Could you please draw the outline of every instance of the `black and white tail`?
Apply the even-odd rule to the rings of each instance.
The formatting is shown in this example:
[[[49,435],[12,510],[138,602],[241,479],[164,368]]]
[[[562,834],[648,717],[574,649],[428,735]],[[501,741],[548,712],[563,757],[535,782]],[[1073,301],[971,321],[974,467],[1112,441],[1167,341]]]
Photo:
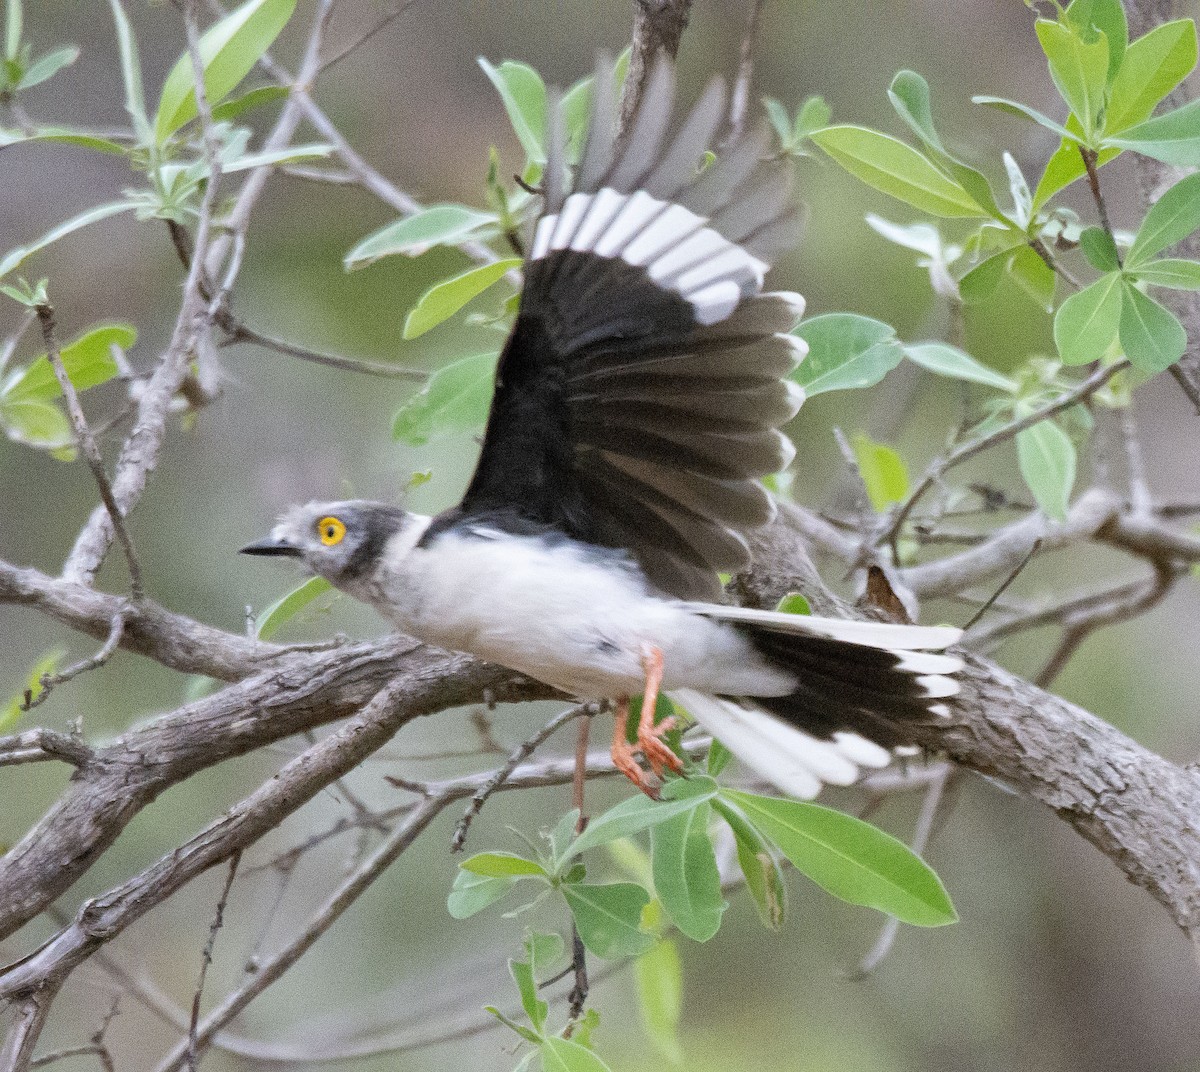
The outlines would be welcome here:
[[[849,785],[859,777],[863,768],[886,767],[894,754],[913,753],[913,727],[950,714],[947,699],[960,691],[954,676],[964,666],[960,657],[940,653],[961,637],[961,630],[949,627],[928,627],[822,618],[692,603],[688,609],[738,627],[768,661],[795,674],[797,686],[787,695],[750,697],[714,696],[690,690],[673,690],[671,698],[736,756],[784,792],[801,798],[813,798],[824,784]]]

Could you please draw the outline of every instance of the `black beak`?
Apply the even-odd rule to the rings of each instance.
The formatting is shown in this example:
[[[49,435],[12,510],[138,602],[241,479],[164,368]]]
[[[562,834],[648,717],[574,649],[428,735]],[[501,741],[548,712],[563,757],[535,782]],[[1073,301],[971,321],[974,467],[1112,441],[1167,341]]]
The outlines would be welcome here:
[[[277,556],[300,557],[300,549],[289,543],[284,539],[271,536],[247,545],[240,549],[239,553],[251,555],[266,556]]]

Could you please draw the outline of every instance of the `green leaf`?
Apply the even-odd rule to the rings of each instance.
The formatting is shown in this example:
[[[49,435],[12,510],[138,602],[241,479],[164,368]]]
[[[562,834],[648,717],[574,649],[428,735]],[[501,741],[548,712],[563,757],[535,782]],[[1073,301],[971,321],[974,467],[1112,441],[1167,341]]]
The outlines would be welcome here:
[[[1104,105],[1104,92],[1107,82],[1110,55],[1106,39],[1099,34],[1090,42],[1085,41],[1077,29],[1063,23],[1040,19],[1035,24],[1036,34],[1049,63],[1051,76],[1064,100],[1079,119],[1084,131],[1089,134],[1096,130]]]
[[[667,1061],[677,1064],[683,1059],[678,1037],[678,1029],[682,1008],[683,985],[681,964],[676,943],[670,940],[661,940],[634,962],[634,972],[642,1021],[647,1036],[651,1043]]]
[[[1129,45],[1111,88],[1106,115],[1105,132],[1110,136],[1149,118],[1154,108],[1195,67],[1197,60],[1197,35],[1194,21],[1189,18],[1163,23]]]
[[[926,370],[945,377],[981,384],[1009,392],[1016,392],[1019,388],[1015,381],[988,367],[956,347],[940,342],[923,343],[903,345],[903,352],[909,359]]]
[[[57,127],[42,127],[31,133],[15,130],[0,129],[0,149],[16,144],[39,142],[74,144],[115,155],[125,155],[127,149],[122,144],[89,132]]]
[[[1120,267],[1117,249],[1113,237],[1101,227],[1088,227],[1081,232],[1079,241],[1082,252],[1092,267],[1101,272],[1117,271]]]
[[[1126,129],[1119,136],[1105,138],[1105,145],[1129,149],[1161,161],[1178,166],[1200,166],[1200,99],[1184,106]]]
[[[544,163],[546,159],[544,136],[546,128],[547,108],[546,88],[540,74],[527,64],[507,60],[496,67],[483,57],[478,57],[478,63],[498,92],[517,136],[529,160]]]
[[[537,986],[531,965],[527,962],[509,959],[509,971],[518,987],[523,1007],[533,1027],[534,1031],[540,1033],[543,1028],[548,1011],[548,1004],[537,997]]]
[[[145,107],[143,81],[137,42],[120,0],[110,0],[119,49],[126,110],[132,121],[135,134],[140,145],[149,145],[154,138]]]
[[[1079,144],[1085,140],[1081,135],[1060,124],[1033,108],[1018,102],[1003,98],[986,95],[977,95],[972,97],[973,103],[991,107],[1022,118],[1028,119],[1058,134],[1068,141]]]
[[[707,829],[711,808],[704,804],[654,827],[651,834],[653,877],[655,892],[663,907],[682,933],[695,941],[706,942],[718,931],[726,903],[721,895],[721,884],[714,851]]]
[[[890,101],[900,117],[923,142],[940,151],[944,151],[940,138],[936,131],[932,115],[928,82],[919,74],[910,70],[902,70],[895,75],[887,92]]]
[[[1155,373],[1165,370],[1183,355],[1187,344],[1186,332],[1177,318],[1160,304],[1141,292],[1129,280],[1123,280],[1123,300],[1119,335],[1122,348],[1129,359],[1135,366],[1145,371]]]
[[[1054,318],[1054,338],[1060,355],[1066,365],[1077,365],[1099,360],[1103,358],[1118,335],[1122,310],[1122,286],[1119,272],[1111,272],[1065,300]]]
[[[1033,216],[1032,199],[1027,182],[1018,164],[1011,154],[1006,151],[1002,155],[1003,161],[1009,181],[1010,194],[1013,200],[1015,221],[1021,229],[1025,229]]]
[[[16,59],[20,50],[23,27],[23,11],[22,0],[8,0],[6,7],[5,58],[9,60]]]
[[[598,885],[579,883],[563,883],[560,887],[574,918],[581,941],[590,952],[604,959],[641,955],[654,944],[654,937],[640,929],[641,912],[651,898],[641,886],[631,883],[618,883]]]
[[[268,166],[277,166],[310,159],[327,157],[335,150],[332,145],[324,143],[294,145],[283,149],[249,153],[222,162],[221,169],[224,174],[230,174]],[[201,161],[197,163],[197,169],[201,175],[207,176],[209,172],[207,164]]]
[[[576,1042],[555,1036],[549,1036],[544,1041],[542,1047],[542,1058],[543,1072],[611,1072],[610,1067],[592,1051]]]
[[[1182,290],[1200,290],[1200,262],[1182,259],[1162,259],[1144,263],[1129,272],[1137,278],[1151,285]]]
[[[432,373],[422,390],[403,402],[394,419],[392,430],[393,437],[410,445],[419,446],[442,436],[468,434],[482,428],[487,416],[493,391],[498,354],[486,353],[459,359]]]
[[[47,80],[64,67],[74,63],[80,54],[79,47],[67,46],[55,50],[41,57],[28,68],[16,88],[22,91]]]
[[[320,577],[312,577],[302,583],[269,606],[256,620],[256,637],[264,642],[275,636],[283,625],[292,619],[311,603],[332,589],[330,582]]]
[[[1094,28],[1104,34],[1109,52],[1107,83],[1112,83],[1121,65],[1128,43],[1128,26],[1121,0],[1073,0],[1066,12],[1066,20],[1084,32],[1086,40],[1087,31]]]
[[[239,96],[219,104],[212,109],[213,119],[218,122],[230,121],[253,109],[287,99],[289,92],[287,86],[265,86],[254,88]]]
[[[1014,250],[1007,264],[1007,270],[1014,280],[1040,307],[1048,312],[1052,308],[1056,289],[1056,277],[1054,272],[1030,246],[1023,246]]]
[[[110,353],[110,348],[115,345],[122,350],[129,350],[136,343],[137,333],[133,325],[111,324],[93,328],[61,349],[60,354],[66,374],[78,391],[82,391],[107,381],[118,373],[118,368]],[[61,396],[61,388],[47,356],[41,355],[22,371],[14,373],[0,390],[0,399],[9,402],[36,400],[51,401]]]
[[[1159,252],[1189,236],[1200,227],[1200,172],[1186,177],[1166,191],[1150,209],[1140,226],[1126,259],[1128,268],[1134,269]]]
[[[209,105],[215,105],[225,98],[253,68],[281,31],[294,11],[296,0],[249,0],[207,30],[200,39],[199,51],[204,71],[204,88]],[[155,122],[155,137],[160,144],[197,115],[193,66],[190,56],[185,52],[175,64],[164,82]]]
[[[1086,169],[1077,141],[1064,139],[1047,163],[1034,194],[1033,203],[1035,210],[1042,207],[1051,197],[1086,174]],[[1097,170],[1119,156],[1122,150],[1115,147],[1103,149],[1099,152],[1096,163]],[[1068,118],[1067,126],[1074,134],[1079,132],[1078,122],[1073,115]]]
[[[903,501],[908,492],[908,476],[905,464],[901,457],[891,448],[875,442],[863,433],[857,433],[852,440],[852,447],[858,467],[872,507],[878,513],[882,513],[890,504]]]
[[[479,875],[460,870],[456,876],[447,903],[448,912],[454,919],[466,919],[478,913],[503,897],[510,891],[517,880],[510,877],[492,877]]]
[[[1004,249],[987,257],[975,265],[958,280],[959,293],[964,303],[971,304],[986,300],[995,290],[1004,274],[1007,265],[1012,255],[1012,249]]]
[[[846,814],[814,804],[727,790],[723,796],[737,805],[756,826],[775,841],[794,866],[827,891],[848,902],[876,908],[917,926],[939,926],[954,922],[958,917],[940,880],[931,868],[903,843],[871,825]]]
[[[481,265],[435,285],[425,292],[407,316],[403,331],[403,339],[408,340],[418,337],[452,316],[469,302],[503,278],[508,271],[520,268],[523,262],[520,258],[509,258],[489,264]]]
[[[710,800],[717,793],[717,785],[710,777],[699,776],[671,782],[664,790],[664,800],[656,801],[642,794],[626,799],[590,822],[584,832],[577,837],[561,856],[563,860],[570,859],[588,850],[618,839],[627,837],[691,811]],[[668,799],[668,793],[677,795],[677,799]]]
[[[17,401],[0,401],[0,423],[11,440],[39,449],[55,450],[72,446],[74,442],[74,434],[64,413],[53,403],[35,400]]]
[[[803,594],[796,592],[790,592],[781,599],[776,607],[776,612],[806,615],[811,615],[812,611],[809,602]]]
[[[945,217],[976,217],[988,214],[957,181],[951,179],[910,146],[892,137],[859,126],[844,125],[827,127],[811,134],[812,140],[842,167],[868,185],[933,215]]]
[[[878,320],[849,313],[830,313],[812,318],[801,323],[792,333],[808,342],[809,354],[790,376],[802,385],[809,397],[824,392],[868,387],[877,383],[901,361],[903,355],[892,328]]]
[[[122,201],[95,207],[85,211],[54,227],[40,238],[26,245],[12,249],[0,260],[0,279],[17,268],[29,257],[64,237],[84,227],[135,207],[129,202]]]
[[[63,650],[54,650],[47,653],[40,658],[28,676],[25,687],[16,695],[12,697],[0,712],[0,734],[7,733],[19,720],[23,713],[22,708],[24,704],[24,692],[28,690],[33,701],[42,693],[41,676],[55,674],[66,654]]]
[[[723,744],[714,738],[711,743],[706,757],[705,768],[710,776],[716,778],[725,768],[734,756]]]
[[[770,122],[778,137],[781,145],[785,151],[793,146],[793,119],[783,104],[775,98],[764,97],[762,101]]]
[[[780,930],[786,916],[787,902],[786,882],[777,855],[768,841],[740,810],[728,801],[718,798],[712,804],[729,826],[734,836],[738,861],[760,918],[764,925],[773,930]]]
[[[831,109],[822,97],[814,95],[805,99],[797,113],[793,129],[794,142],[798,142],[810,136],[812,132],[827,126],[831,117]]]
[[[488,852],[474,855],[459,865],[463,870],[489,877],[500,877],[547,876],[545,869],[537,862],[512,853],[502,852]]]
[[[392,222],[363,239],[345,255],[344,265],[347,270],[362,268],[384,257],[397,254],[415,257],[435,246],[455,244],[492,233],[496,228],[497,216],[457,204],[441,204],[428,207],[410,216]]]
[[[1069,437],[1053,420],[1045,419],[1017,434],[1016,439],[1019,467],[1023,477],[1039,506],[1048,517],[1056,521],[1065,520],[1076,475],[1076,450]]]

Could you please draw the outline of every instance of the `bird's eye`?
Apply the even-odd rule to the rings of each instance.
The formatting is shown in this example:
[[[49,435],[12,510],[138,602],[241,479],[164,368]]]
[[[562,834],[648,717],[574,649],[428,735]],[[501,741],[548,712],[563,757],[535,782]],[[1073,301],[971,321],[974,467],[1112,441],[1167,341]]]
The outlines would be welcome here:
[[[321,542],[326,546],[333,546],[341,542],[346,533],[346,526],[338,517],[328,516],[317,521],[317,529]]]

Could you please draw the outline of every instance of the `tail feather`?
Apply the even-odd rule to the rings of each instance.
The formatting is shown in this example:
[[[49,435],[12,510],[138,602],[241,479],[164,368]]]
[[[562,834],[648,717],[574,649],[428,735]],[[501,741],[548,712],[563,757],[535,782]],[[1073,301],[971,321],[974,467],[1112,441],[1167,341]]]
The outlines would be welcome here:
[[[670,694],[684,710],[725,745],[740,760],[788,794],[806,799],[816,795],[822,784],[849,785],[859,777],[862,768],[884,767],[896,752],[912,754],[916,727],[950,713],[944,700],[960,691],[954,676],[965,665],[959,657],[930,651],[951,645],[962,635],[958,629],[849,621],[694,604],[696,612],[727,621],[744,634],[769,662],[796,675],[796,686],[788,695],[743,697],[712,696],[685,689]]]

